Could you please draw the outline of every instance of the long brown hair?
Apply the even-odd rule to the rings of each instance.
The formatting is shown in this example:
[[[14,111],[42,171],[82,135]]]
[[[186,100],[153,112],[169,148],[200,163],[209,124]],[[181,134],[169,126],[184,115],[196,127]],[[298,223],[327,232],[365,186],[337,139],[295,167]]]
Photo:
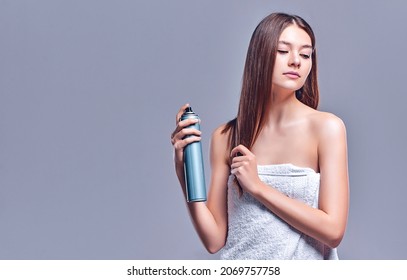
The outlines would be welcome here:
[[[282,13],[272,13],[261,21],[253,32],[248,49],[243,76],[241,94],[237,117],[226,124],[223,133],[230,131],[229,138],[229,145],[230,150],[236,146],[241,144],[251,149],[261,131],[265,124],[266,111],[271,100],[272,80],[272,75],[276,56],[279,37],[285,28],[290,25],[295,24],[302,29],[310,36],[313,48],[312,61],[312,69],[305,82],[304,86],[296,92],[297,98],[303,103],[315,109],[317,108],[319,100],[319,93],[317,79],[317,67],[315,45],[315,37],[311,28],[307,22],[299,16]]]

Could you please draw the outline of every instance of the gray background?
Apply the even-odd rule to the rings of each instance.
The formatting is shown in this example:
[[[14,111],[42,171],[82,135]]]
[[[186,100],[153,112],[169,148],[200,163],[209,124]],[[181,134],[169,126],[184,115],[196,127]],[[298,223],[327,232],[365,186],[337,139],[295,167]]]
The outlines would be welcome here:
[[[405,1],[214,1],[146,1],[53,0],[29,1],[0,0],[0,259],[206,259],[219,257],[206,253],[191,225],[173,169],[170,134],[174,126],[175,113],[182,104],[189,102],[202,118],[204,153],[208,155],[210,133],[219,125],[234,117],[237,109],[242,71],[249,39],[255,27],[262,18],[273,11],[282,11],[301,15],[312,25],[317,37],[321,99],[320,110],[333,112],[344,120],[348,130],[351,197],[349,224],[339,251],[341,259],[407,259],[406,182],[407,135],[405,122],[406,86],[406,54],[407,36],[405,20],[407,5]],[[210,172],[206,155],[207,177]]]

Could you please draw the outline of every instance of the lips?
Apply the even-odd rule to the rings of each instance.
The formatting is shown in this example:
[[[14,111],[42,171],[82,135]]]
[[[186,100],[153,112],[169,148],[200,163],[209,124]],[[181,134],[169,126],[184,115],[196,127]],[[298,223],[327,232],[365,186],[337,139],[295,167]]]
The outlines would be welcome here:
[[[300,77],[299,73],[292,71],[288,71],[290,72],[286,72],[282,74],[290,78],[297,79],[295,78],[300,78],[301,76]]]

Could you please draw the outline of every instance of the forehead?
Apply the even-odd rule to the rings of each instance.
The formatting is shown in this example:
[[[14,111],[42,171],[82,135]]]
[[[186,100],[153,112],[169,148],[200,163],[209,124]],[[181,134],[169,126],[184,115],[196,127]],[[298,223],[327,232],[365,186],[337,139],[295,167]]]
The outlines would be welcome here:
[[[294,45],[304,46],[305,45],[312,45],[311,39],[309,35],[305,31],[294,24],[290,25],[284,29],[280,36],[279,41],[284,41]]]

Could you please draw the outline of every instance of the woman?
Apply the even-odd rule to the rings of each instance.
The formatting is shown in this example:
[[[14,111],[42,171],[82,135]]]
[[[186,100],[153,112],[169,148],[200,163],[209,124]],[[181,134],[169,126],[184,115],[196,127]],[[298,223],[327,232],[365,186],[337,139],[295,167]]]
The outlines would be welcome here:
[[[338,259],[336,247],[341,243],[346,227],[349,201],[346,132],[343,122],[332,114],[316,110],[319,98],[316,60],[315,39],[312,29],[301,17],[275,12],[262,20],[252,35],[245,64],[240,102],[237,117],[214,131],[211,141],[210,158],[212,172],[207,202],[187,203],[193,224],[207,250],[211,253],[221,250],[221,259]],[[180,184],[185,193],[185,185],[183,163],[183,148],[190,143],[201,139],[201,132],[187,127],[196,120],[178,121],[187,104],[178,111],[176,128],[172,135],[172,141],[175,151],[175,167]]]

